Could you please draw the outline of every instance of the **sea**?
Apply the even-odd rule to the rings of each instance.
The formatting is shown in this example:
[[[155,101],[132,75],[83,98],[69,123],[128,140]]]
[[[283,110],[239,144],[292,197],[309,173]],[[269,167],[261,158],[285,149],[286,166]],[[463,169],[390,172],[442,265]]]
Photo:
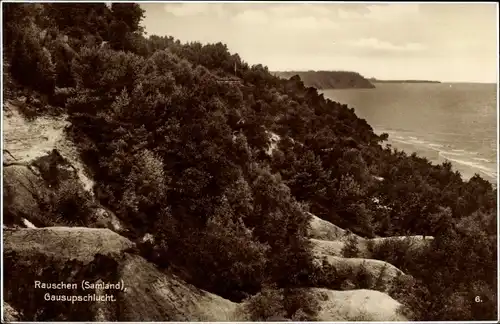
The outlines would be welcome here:
[[[333,89],[321,91],[326,98],[345,104],[354,109],[357,116],[366,120],[377,134],[385,133],[389,134],[389,140],[385,143],[410,154],[414,152],[429,159],[432,163],[439,164],[447,160],[451,162],[454,169],[459,171],[465,180],[477,174],[497,186],[497,84],[461,83],[375,83],[376,89]]]

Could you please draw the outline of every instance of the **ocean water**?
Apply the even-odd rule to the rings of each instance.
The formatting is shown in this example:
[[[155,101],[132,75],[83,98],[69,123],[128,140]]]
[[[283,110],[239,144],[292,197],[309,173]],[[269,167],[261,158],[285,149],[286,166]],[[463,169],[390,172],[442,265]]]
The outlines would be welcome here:
[[[497,184],[497,116],[496,105],[498,86],[493,84],[444,83],[440,84],[420,83],[407,84],[397,83],[375,83],[376,89],[322,90],[324,96],[353,108],[358,116],[367,120],[377,134],[389,133],[389,144],[408,153],[416,152],[419,156],[424,156],[434,163],[441,163],[449,159],[455,170],[459,170],[465,180],[477,173],[487,180]]]

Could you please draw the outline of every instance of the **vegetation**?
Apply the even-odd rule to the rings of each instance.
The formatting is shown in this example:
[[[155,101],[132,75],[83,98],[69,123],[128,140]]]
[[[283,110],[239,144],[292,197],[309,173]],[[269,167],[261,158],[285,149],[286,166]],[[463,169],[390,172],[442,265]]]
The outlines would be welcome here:
[[[42,211],[47,214],[44,218],[55,220],[61,223],[70,224],[81,226],[89,224],[92,216],[92,207],[89,195],[74,181],[64,181],[61,185],[56,188],[53,193],[50,194],[48,201],[43,201],[47,208]]]
[[[359,252],[357,236],[353,235],[349,235],[347,238],[346,242],[341,251],[342,255],[347,258],[353,258],[358,257],[360,250]]]
[[[251,297],[246,302],[245,307],[252,321],[264,321],[268,320],[279,321],[289,319],[296,321],[316,321],[315,315],[320,311],[319,302],[312,293],[303,289],[279,289],[274,286],[272,287],[264,287],[261,292]]]
[[[284,72],[271,72],[276,76],[288,79],[296,75],[299,76],[306,86],[313,87],[317,89],[338,89],[361,88],[375,88],[375,86],[368,80],[358,73],[347,71],[288,71]]]
[[[96,183],[95,194],[100,203],[114,212],[128,228],[132,240],[150,232],[155,237],[158,266],[173,266],[198,287],[237,301],[253,296],[259,319],[276,310],[259,310],[264,306],[255,295],[270,298],[262,288],[273,284],[279,289],[295,289],[310,286],[334,288],[342,285],[334,270],[314,265],[306,234],[309,218],[306,208],[321,218],[366,237],[419,234],[432,235],[436,238],[422,256],[412,260],[398,256],[395,250],[384,256],[414,276],[419,284],[401,287],[400,300],[409,306],[418,320],[483,320],[496,318],[496,225],[496,189],[477,175],[465,182],[449,163],[434,166],[426,159],[381,145],[388,135],[376,135],[366,121],[357,117],[352,108],[324,98],[315,88],[305,86],[298,75],[286,80],[274,76],[262,65],[250,66],[223,44],[182,43],[170,37],[145,36],[140,25],[143,13],[139,5],[128,3],[111,4],[30,4],[4,3],[4,54],[10,76],[25,89],[38,94],[47,110],[57,106],[70,116],[71,132]],[[57,197],[53,210],[65,218],[70,204]],[[270,131],[282,138],[272,154],[267,154]],[[278,299],[275,308],[293,317],[285,299]],[[294,307],[301,314],[314,314],[314,307]],[[228,76],[238,78],[237,83],[220,83],[219,78]],[[62,185],[59,197],[72,189]],[[361,272],[350,277],[364,277]],[[483,302],[475,303],[477,295]]]

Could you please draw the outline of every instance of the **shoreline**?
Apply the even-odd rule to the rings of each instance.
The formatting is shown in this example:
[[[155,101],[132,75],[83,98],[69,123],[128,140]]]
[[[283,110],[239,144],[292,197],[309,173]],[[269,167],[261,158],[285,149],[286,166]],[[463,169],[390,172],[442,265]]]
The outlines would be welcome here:
[[[415,152],[419,157],[424,157],[434,165],[439,165],[446,161],[450,162],[454,171],[459,171],[463,180],[468,181],[476,174],[496,187],[498,182],[497,162],[483,157],[473,157],[473,154],[463,149],[458,149],[450,147],[446,150],[444,144],[436,144],[430,143],[420,140],[415,137],[411,138],[405,138],[399,137],[389,134],[389,139],[380,145],[384,145],[390,144],[392,148],[405,152],[408,156]],[[382,134],[384,131],[375,130],[375,134]],[[493,167],[488,165],[492,163]]]

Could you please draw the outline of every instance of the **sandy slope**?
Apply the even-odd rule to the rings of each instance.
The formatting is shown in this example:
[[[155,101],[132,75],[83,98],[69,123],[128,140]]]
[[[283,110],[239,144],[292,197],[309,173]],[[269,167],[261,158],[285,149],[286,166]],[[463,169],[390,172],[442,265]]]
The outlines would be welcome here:
[[[316,260],[320,264],[324,259],[339,272],[344,273],[358,272],[360,269],[364,269],[372,282],[372,283],[378,283],[371,288],[383,292],[387,292],[391,290],[396,279],[400,276],[405,275],[402,271],[393,265],[383,260],[374,260],[369,248],[369,244],[375,247],[389,241],[398,244],[399,241],[404,244],[409,243],[410,248],[409,251],[417,252],[424,248],[432,241],[433,237],[411,236],[403,236],[379,238],[367,239],[346,231],[337,226],[310,213],[311,217],[309,235],[312,245],[312,250]],[[355,237],[357,241],[357,247],[359,251],[356,257],[350,258],[343,257],[343,250],[346,244],[348,237]]]
[[[308,232],[309,237],[315,239],[319,240],[334,241],[338,241],[343,240],[346,234],[345,230],[337,226],[314,215],[310,213],[308,213],[311,217],[309,233]]]
[[[76,175],[79,183],[92,197],[94,182],[86,173],[84,166],[79,157],[76,146],[67,136],[65,130],[69,123],[66,115],[59,118],[51,117],[39,117],[29,121],[20,114],[18,106],[12,102],[5,102],[3,124],[4,148],[10,153],[4,153],[4,161],[8,163],[26,164],[24,165],[11,165],[4,168],[4,191],[10,199],[6,204],[6,208],[13,213],[18,225],[23,225],[22,217],[39,227],[40,209],[36,198],[47,196],[51,189],[45,184],[36,168],[28,168],[28,164],[33,162],[55,149],[77,170]],[[112,211],[108,210],[96,202],[94,213],[95,224],[86,224],[89,226],[106,227],[118,232],[124,229],[120,221]]]
[[[27,120],[21,116],[16,105],[11,102],[6,102],[5,105],[3,123],[4,149],[8,150],[17,160],[17,162],[31,162],[37,158],[45,155],[53,149],[57,149],[64,158],[68,159],[71,163],[78,171],[78,177],[86,190],[92,194],[93,182],[85,173],[83,164],[80,161],[75,147],[71,141],[66,137],[65,129],[70,123],[66,120],[67,116],[63,116],[59,118],[49,117],[39,117],[31,121]],[[14,161],[9,154],[4,154],[5,161]]]
[[[67,260],[76,259],[81,261],[86,264],[94,260],[94,256],[98,254],[106,256],[116,253],[120,253],[135,246],[132,242],[108,229],[99,229],[83,227],[47,227],[47,228],[8,230],[4,232],[4,251],[15,250],[18,256],[23,255],[29,256],[35,253],[39,253],[61,259]]]
[[[405,317],[399,314],[400,303],[390,297],[384,293],[372,290],[363,290],[333,291],[325,289],[314,289],[315,293],[319,296],[320,299],[327,299],[321,302],[321,310],[318,316],[318,321],[380,321],[384,322],[389,321],[408,321]]]
[[[20,321],[20,315],[14,308],[4,301],[3,303],[4,321],[7,322],[15,322]]]
[[[426,247],[433,240],[433,236],[426,236],[425,239],[422,235],[408,236],[379,237],[375,238],[367,239],[353,233],[349,233],[345,230],[337,226],[314,215],[309,213],[311,216],[310,227],[308,235],[310,238],[317,251],[328,251],[328,255],[341,256],[341,251],[349,237],[354,237],[358,243],[359,257],[370,258],[371,256],[368,246],[370,244],[374,247],[385,243],[389,241],[395,242],[410,243],[411,249],[419,250]]]

